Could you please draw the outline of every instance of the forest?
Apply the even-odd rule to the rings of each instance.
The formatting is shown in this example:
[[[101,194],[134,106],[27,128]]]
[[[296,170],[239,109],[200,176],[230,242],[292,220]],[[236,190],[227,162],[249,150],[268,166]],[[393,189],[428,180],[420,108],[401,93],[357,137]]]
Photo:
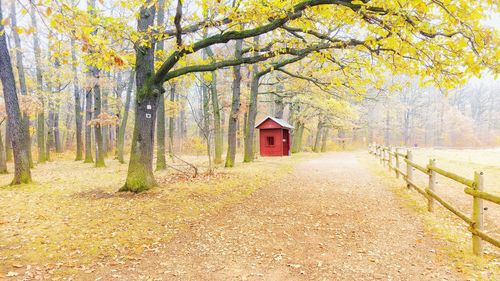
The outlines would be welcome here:
[[[381,0],[230,0],[0,0],[0,133],[0,207],[5,211],[0,217],[0,241],[0,274],[15,278],[70,278],[89,280],[120,278],[97,264],[127,264],[154,247],[157,251],[205,213],[218,213],[282,179],[292,182],[296,164],[317,172],[317,167],[352,168],[343,174],[354,173],[366,159],[355,152],[374,143],[411,148],[494,148],[500,146],[500,83],[497,79],[500,68],[500,4],[495,0],[472,1],[418,0],[385,1]],[[269,116],[289,123],[288,153],[291,157],[263,157],[264,141],[257,126]],[[205,267],[175,278],[225,280],[234,275],[204,276]],[[345,167],[330,152],[348,153]],[[343,175],[317,174],[312,183],[331,176],[334,182]],[[301,267],[291,261],[284,268],[303,274]],[[129,276],[130,280],[151,280],[142,275]],[[284,275],[274,278],[264,274],[268,280],[290,280]],[[315,156],[327,162],[314,167]],[[145,265],[144,272],[161,273]],[[305,197],[315,194],[303,190]],[[87,229],[87,237],[78,229]],[[487,268],[488,274],[500,274]]]

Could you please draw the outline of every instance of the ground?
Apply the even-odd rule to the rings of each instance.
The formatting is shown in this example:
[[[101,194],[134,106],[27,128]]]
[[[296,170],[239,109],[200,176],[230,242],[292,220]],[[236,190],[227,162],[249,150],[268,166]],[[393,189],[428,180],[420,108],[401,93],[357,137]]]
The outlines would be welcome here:
[[[397,199],[384,185],[384,181],[373,176],[352,153],[328,154],[301,164],[290,174],[281,180],[261,189],[248,200],[190,225],[188,230],[176,236],[171,242],[156,250],[145,253],[133,263],[118,265],[113,268],[101,268],[96,274],[104,279],[135,280],[308,280],[455,280],[464,278],[454,271],[452,265],[443,261],[443,255],[439,250],[439,244],[426,233],[422,224],[414,215],[400,206]]]
[[[56,169],[55,162],[37,169],[34,176],[45,180],[32,186],[26,186],[19,190],[11,188],[1,190],[0,206],[6,215],[0,218],[0,259],[0,270],[14,279],[31,278],[89,280],[379,280],[455,280],[476,279],[495,280],[498,268],[498,257],[489,258],[485,267],[476,267],[474,260],[462,256],[465,267],[458,266],[447,249],[452,248],[454,242],[431,232],[431,223],[407,203],[415,199],[400,195],[401,185],[379,167],[377,161],[364,153],[328,153],[312,159],[310,155],[261,159],[257,163],[242,164],[227,174],[220,173],[216,178],[202,177],[195,182],[165,183],[153,191],[138,196],[113,193],[124,175],[125,167],[112,163],[102,171],[76,163],[65,163],[81,174],[73,179],[66,178],[62,169]],[[46,179],[40,174],[55,169]],[[168,177],[159,172],[160,183]]]

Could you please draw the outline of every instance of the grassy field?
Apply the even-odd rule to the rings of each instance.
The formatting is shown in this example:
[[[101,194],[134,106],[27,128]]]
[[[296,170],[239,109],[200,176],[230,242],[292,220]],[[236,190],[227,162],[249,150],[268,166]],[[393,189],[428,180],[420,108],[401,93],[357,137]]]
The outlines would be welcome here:
[[[427,164],[430,159],[435,159],[437,162],[437,166],[446,170],[460,175],[470,179],[474,179],[474,171],[484,172],[485,180],[485,190],[492,193],[500,194],[500,148],[494,149],[414,149],[414,157],[417,163],[423,164]]]
[[[0,175],[0,182],[0,234],[0,276],[21,276],[49,278],[83,272],[91,273],[98,266],[132,260],[139,252],[151,250],[168,241],[177,232],[206,214],[240,201],[261,187],[284,176],[302,159],[312,157],[312,154],[301,154],[290,157],[262,158],[251,164],[239,164],[234,169],[218,169],[214,175],[202,174],[194,179],[165,172],[155,173],[160,186],[148,192],[138,195],[116,192],[125,181],[127,165],[109,159],[105,168],[95,168],[90,164],[66,160],[60,160],[36,166],[33,172],[34,184],[11,187],[7,186],[13,175]],[[202,162],[202,158],[189,160]]]

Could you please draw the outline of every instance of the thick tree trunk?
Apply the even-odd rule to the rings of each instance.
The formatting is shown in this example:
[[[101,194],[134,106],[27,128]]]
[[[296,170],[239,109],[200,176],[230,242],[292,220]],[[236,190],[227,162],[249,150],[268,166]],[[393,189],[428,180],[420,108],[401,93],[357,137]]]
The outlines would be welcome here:
[[[125,163],[124,158],[124,147],[125,135],[128,118],[129,111],[130,107],[132,90],[133,90],[134,80],[134,75],[135,77],[134,71],[130,73],[129,81],[126,94],[126,98],[122,117],[121,122],[119,128],[117,148],[118,152],[117,157],[118,155],[118,161],[121,163]]]
[[[250,88],[250,98],[248,108],[248,115],[245,136],[244,158],[244,162],[250,162],[254,160],[254,141],[255,125],[257,113],[258,92],[260,76],[258,72],[258,68],[257,65],[252,65],[252,76]]]
[[[225,167],[232,167],[234,166],[236,151],[237,125],[238,118],[239,114],[240,105],[241,83],[241,65],[233,66],[232,100],[231,111],[229,118],[228,133],[228,148],[227,152],[226,157]],[[235,59],[241,59],[242,55],[242,47],[243,43],[242,40],[237,40],[235,44]]]
[[[23,124],[22,117],[17,96],[14,75],[11,61],[7,46],[5,32],[3,25],[0,25],[0,79],[2,83],[5,105],[8,119],[9,129],[12,139],[11,138],[14,154],[15,173],[12,184],[28,183],[31,182],[31,176],[29,158],[29,152],[26,140],[28,137],[28,132]],[[3,20],[3,16],[0,2],[0,21]]]
[[[76,129],[75,127],[76,139],[76,154],[75,161],[83,160],[83,154],[82,131],[82,113],[81,104],[80,91],[78,83],[78,78],[76,54],[75,45],[74,39],[71,39],[71,49],[72,63],[73,81],[74,107],[75,117],[75,121]]]
[[[3,142],[3,138],[0,129],[0,174],[6,174],[8,173],[6,161],[6,157],[5,148]]]
[[[130,160],[126,182],[120,191],[142,192],[149,189],[157,184],[154,177],[153,172],[154,136],[156,114],[159,97],[163,92],[161,85],[154,85],[151,79],[154,72],[154,42],[149,45],[136,46],[136,84],[137,86],[135,108],[135,120]],[[143,32],[149,28],[154,24],[155,10],[155,5],[149,5],[149,7],[141,7],[138,23],[138,31]]]
[[[27,95],[27,91],[25,75],[21,42],[17,29],[16,5],[15,4],[16,1],[12,1],[11,8],[11,16],[12,31],[14,39],[15,47],[16,66],[18,71],[18,79],[20,86],[20,91],[21,95]],[[28,151],[30,167],[34,167],[31,150],[31,139],[29,133],[28,134],[26,141],[25,139]],[[23,112],[22,111],[24,131],[29,132],[29,121],[29,117],[27,113]]]
[[[37,135],[38,157],[38,163],[42,163],[46,162],[45,139],[45,123],[44,104],[45,104],[43,96],[43,80],[41,68],[41,55],[40,44],[38,36],[37,25],[35,10],[35,5],[30,5],[30,14],[32,27],[36,30],[33,33],[33,42],[34,50],[35,66],[37,85],[37,94],[41,104],[41,108],[37,116]]]

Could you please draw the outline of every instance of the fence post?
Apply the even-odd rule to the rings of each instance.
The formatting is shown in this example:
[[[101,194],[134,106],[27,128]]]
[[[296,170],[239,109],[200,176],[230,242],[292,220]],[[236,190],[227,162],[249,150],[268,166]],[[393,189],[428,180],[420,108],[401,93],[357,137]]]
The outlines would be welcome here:
[[[396,178],[399,178],[399,171],[398,171],[400,168],[400,159],[398,154],[399,152],[399,148],[395,148],[395,172]]]
[[[434,159],[430,159],[427,168],[428,169],[429,181],[428,189],[433,192],[435,191],[436,177],[436,173],[435,171],[430,169],[431,166],[435,166],[436,162],[436,160]],[[434,207],[434,198],[430,196],[428,198],[428,211],[431,212],[433,211]]]
[[[392,147],[388,147],[387,153],[388,157],[388,167],[389,173],[393,167],[393,162],[392,155],[391,153],[393,152],[393,148]]]
[[[413,167],[408,163],[406,165],[407,169],[407,187],[408,189],[411,187],[409,183],[408,182],[411,181],[413,182]],[[412,151],[408,149],[407,152],[406,159],[409,161],[413,161],[413,155]]]
[[[483,228],[483,199],[475,196],[473,198],[473,207],[472,218],[474,222],[472,226],[473,229],[482,230]],[[478,172],[476,171],[474,175],[474,182],[473,189],[480,191],[483,191],[484,187],[484,177],[483,172]],[[473,253],[478,256],[482,255],[482,241],[479,236],[472,234],[473,249]]]

